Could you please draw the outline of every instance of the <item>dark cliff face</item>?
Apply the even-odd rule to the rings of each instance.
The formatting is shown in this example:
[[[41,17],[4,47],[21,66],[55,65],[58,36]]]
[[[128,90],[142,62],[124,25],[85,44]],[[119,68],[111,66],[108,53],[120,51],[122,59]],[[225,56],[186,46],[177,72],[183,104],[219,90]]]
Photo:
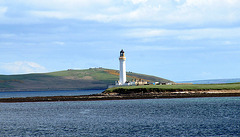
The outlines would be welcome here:
[[[36,74],[14,75],[0,75],[0,91],[38,91],[59,90],[70,90],[93,89],[106,89],[109,85],[113,85],[119,78],[119,74],[117,70],[106,69],[102,68],[89,68],[91,69],[81,70],[74,70],[70,69],[66,71],[53,72],[49,73]],[[140,74],[134,73],[127,73],[128,77],[127,78],[129,81],[135,78],[139,78],[144,79],[155,82],[156,81],[160,81],[158,82],[165,81],[163,82],[168,81],[170,80],[163,79],[158,77]]]

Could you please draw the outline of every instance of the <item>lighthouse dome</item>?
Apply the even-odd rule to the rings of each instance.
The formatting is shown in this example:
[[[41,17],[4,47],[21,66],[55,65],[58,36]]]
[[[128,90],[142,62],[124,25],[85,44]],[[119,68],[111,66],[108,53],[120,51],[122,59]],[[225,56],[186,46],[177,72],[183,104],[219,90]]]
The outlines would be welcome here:
[[[124,53],[123,48],[120,52],[120,57],[124,57],[125,56]]]

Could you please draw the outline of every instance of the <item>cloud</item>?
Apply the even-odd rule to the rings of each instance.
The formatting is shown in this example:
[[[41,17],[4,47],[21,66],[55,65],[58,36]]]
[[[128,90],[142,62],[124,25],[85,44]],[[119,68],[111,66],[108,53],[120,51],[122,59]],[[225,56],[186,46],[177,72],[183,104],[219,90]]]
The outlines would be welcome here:
[[[17,0],[22,2],[19,3],[22,3],[30,5],[34,7],[40,8],[51,9],[60,9],[67,10],[65,9],[72,10],[79,10],[79,8],[88,8],[92,6],[98,6],[100,7],[105,5],[109,5],[111,2],[111,0],[50,0],[52,1],[46,0],[40,0],[42,1],[36,0]]]
[[[0,68],[11,74],[20,74],[33,73],[37,73],[46,72],[46,68],[34,62],[20,61],[16,61],[18,62],[7,63],[3,64]]]
[[[139,38],[153,37],[164,36],[168,35],[170,32],[170,30],[162,29],[130,29],[132,30],[127,30],[127,31],[124,35],[128,37]]]
[[[177,6],[177,9],[168,15],[168,19],[173,21],[184,22],[186,23],[189,22],[196,24],[211,23],[215,23],[216,26],[220,23],[227,23],[238,22],[240,18],[239,17],[238,15],[240,11],[238,7],[239,4],[240,6],[240,1],[236,0],[197,0],[199,1],[193,0],[187,0],[181,5]]]
[[[8,8],[6,7],[0,7],[0,17],[4,15],[7,11]]]
[[[73,15],[68,13],[57,11],[33,11],[30,13],[36,16],[48,18],[52,18],[63,19],[73,18]]]
[[[134,38],[140,38],[138,39],[147,38],[153,38],[157,37],[161,38],[165,38],[169,39],[169,38],[177,40],[194,40],[213,39],[232,39],[240,37],[240,28],[224,28],[220,29],[216,28],[211,28],[191,29],[182,29],[178,30],[162,29],[158,29],[152,28],[154,29],[130,29],[126,31],[123,35],[127,37]]]
[[[134,46],[130,48],[128,48],[129,50],[138,51],[174,51],[172,50],[176,51],[191,50],[195,50],[204,49],[201,47],[192,47],[194,46],[190,47],[178,47],[162,46]]]
[[[54,41],[53,44],[58,45],[65,45],[65,42],[59,41]]]
[[[10,38],[16,36],[15,34],[9,33],[0,33],[0,38]]]
[[[171,0],[163,0],[159,1],[155,0],[124,0],[120,1],[110,0],[43,0],[12,0],[10,1],[5,1],[4,8],[0,8],[0,13],[6,13],[4,12],[11,13],[6,15],[16,14],[24,20],[28,19],[29,23],[30,21],[40,19],[41,21],[45,18],[62,19],[72,19],[88,21],[94,21],[108,23],[110,22],[120,24],[127,26],[131,25],[154,26],[194,27],[230,26],[239,25],[240,19],[240,9],[238,5],[240,5],[240,0]],[[8,16],[8,18],[14,19],[16,17]]]
[[[149,0],[129,0],[134,4],[144,3],[148,1]]]
[[[90,14],[89,18],[83,17],[82,19],[94,20],[99,21],[106,22],[113,22],[115,21],[126,24],[129,23],[134,23],[142,25],[166,26],[179,24],[178,28],[179,27],[184,26],[192,27],[197,26],[197,27],[202,26],[207,26],[232,25],[235,23],[239,23],[240,19],[239,15],[240,11],[239,7],[236,5],[240,5],[240,1],[232,0],[198,0],[199,1],[193,0],[187,0],[182,2],[178,1],[165,1],[167,0],[158,1],[148,0],[150,1],[135,0],[137,1],[132,0],[132,3],[128,3],[126,4],[120,3],[119,7],[123,9],[118,12],[113,13],[104,12],[104,7],[97,12],[85,12]],[[117,7],[113,3],[112,7]]]

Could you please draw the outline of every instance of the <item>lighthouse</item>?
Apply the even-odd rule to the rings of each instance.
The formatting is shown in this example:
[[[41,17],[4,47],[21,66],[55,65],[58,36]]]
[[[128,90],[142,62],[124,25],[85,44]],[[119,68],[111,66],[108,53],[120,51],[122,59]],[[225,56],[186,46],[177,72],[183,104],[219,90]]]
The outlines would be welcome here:
[[[120,64],[120,70],[119,81],[119,85],[124,85],[126,82],[126,62],[125,64],[126,59],[125,54],[123,50],[123,48],[120,52],[119,62]]]

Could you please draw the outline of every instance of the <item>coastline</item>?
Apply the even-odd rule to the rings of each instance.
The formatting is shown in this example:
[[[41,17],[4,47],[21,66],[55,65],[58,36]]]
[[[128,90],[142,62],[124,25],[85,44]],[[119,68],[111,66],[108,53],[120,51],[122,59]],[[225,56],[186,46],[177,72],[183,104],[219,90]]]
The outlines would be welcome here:
[[[0,103],[9,103],[28,102],[47,102],[66,101],[94,101],[113,100],[122,100],[141,99],[153,99],[172,98],[191,98],[210,97],[240,97],[240,90],[210,90],[208,91],[197,91],[195,92],[191,91],[171,92],[162,92],[156,93],[158,92],[148,93],[126,94],[118,94],[114,93],[108,94],[103,93],[101,94],[85,95],[73,96],[57,96],[39,97],[29,97],[9,98],[0,98]]]

